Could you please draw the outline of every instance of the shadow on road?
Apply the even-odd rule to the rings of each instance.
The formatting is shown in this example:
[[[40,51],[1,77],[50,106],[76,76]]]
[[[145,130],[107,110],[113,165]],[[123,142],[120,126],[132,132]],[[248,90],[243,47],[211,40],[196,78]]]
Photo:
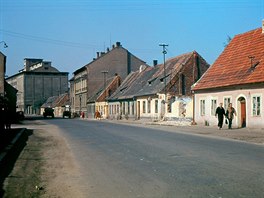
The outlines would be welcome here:
[[[0,153],[5,155],[3,158],[1,155],[0,166],[0,197],[3,197],[4,193],[3,185],[5,180],[11,172],[12,171],[17,160],[22,150],[23,150],[27,143],[28,137],[32,135],[33,134],[33,130],[26,130],[14,143],[14,139],[18,137],[17,136],[8,143],[7,142],[7,147],[1,150],[0,149]],[[11,129],[14,130],[18,130],[16,129]]]

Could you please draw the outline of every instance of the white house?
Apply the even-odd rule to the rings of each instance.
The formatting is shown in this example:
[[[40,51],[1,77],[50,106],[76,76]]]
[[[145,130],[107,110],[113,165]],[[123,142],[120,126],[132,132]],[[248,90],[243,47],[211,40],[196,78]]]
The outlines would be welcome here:
[[[237,113],[233,121],[233,127],[239,127],[264,128],[264,24],[262,28],[258,28],[242,34],[236,35],[231,41],[214,63],[207,71],[201,79],[197,82],[193,88],[195,95],[195,121],[199,124],[217,125],[217,120],[215,116],[215,111],[219,103],[222,103],[226,111],[227,105],[231,102]]]

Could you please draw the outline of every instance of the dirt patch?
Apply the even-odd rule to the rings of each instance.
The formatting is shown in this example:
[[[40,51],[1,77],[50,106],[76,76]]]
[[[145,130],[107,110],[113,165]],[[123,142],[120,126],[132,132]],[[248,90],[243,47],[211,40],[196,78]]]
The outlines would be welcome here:
[[[55,126],[36,124],[30,125],[32,134],[29,138],[26,146],[19,156],[11,173],[6,179],[4,183],[4,190],[5,192],[4,197],[21,197],[19,198],[28,197],[66,197],[83,197],[78,184],[80,177],[78,167],[75,165],[73,157],[64,139],[60,134],[59,130]]]

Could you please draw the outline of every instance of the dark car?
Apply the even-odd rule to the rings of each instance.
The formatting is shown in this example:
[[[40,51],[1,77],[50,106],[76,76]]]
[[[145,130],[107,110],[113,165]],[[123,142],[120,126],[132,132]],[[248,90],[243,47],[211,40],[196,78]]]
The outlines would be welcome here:
[[[54,110],[51,108],[45,108],[45,109],[43,113],[44,118],[49,117],[55,118],[54,117]]]
[[[64,111],[63,114],[63,118],[67,117],[70,118],[71,118],[71,111]]]

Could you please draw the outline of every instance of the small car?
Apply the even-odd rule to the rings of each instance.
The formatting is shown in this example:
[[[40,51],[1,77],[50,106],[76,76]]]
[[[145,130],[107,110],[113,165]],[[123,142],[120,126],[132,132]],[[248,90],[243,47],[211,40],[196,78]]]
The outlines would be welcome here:
[[[50,108],[45,108],[44,112],[43,113],[44,118],[50,117],[54,118],[54,109]]]
[[[69,111],[64,111],[63,114],[63,118],[67,117],[70,118],[71,118],[71,112]]]

